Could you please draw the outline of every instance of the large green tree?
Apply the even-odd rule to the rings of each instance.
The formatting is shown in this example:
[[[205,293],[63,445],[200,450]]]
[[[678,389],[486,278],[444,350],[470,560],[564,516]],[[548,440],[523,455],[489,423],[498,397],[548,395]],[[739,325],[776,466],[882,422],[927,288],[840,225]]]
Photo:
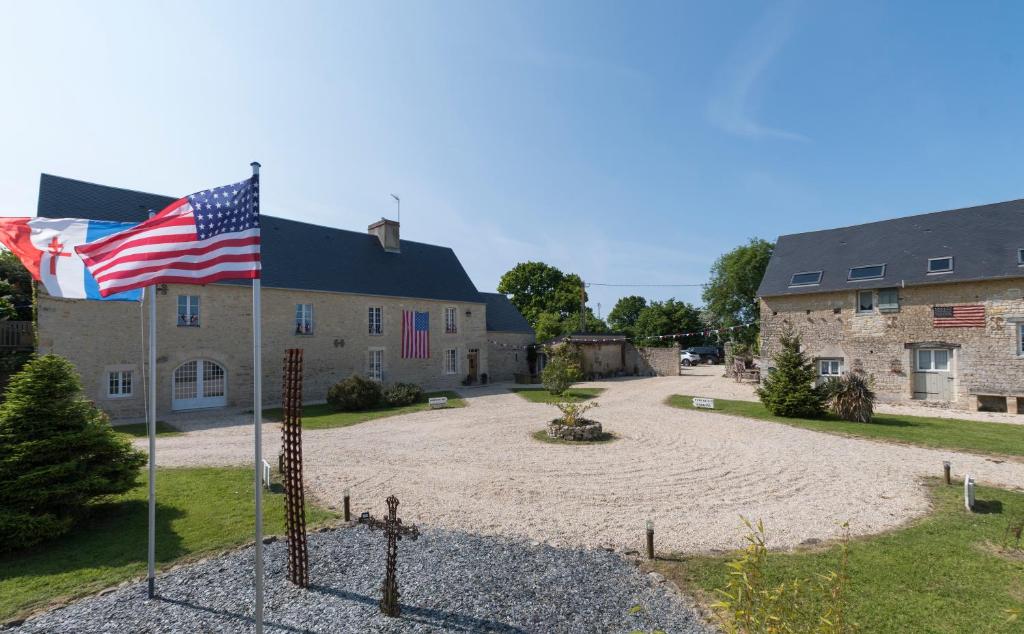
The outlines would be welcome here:
[[[567,274],[555,267],[544,263],[532,261],[518,264],[502,276],[497,288],[498,292],[510,295],[510,300],[527,320],[536,328],[537,321],[542,313],[555,313],[561,319],[579,311],[582,281],[578,274]]]
[[[665,301],[654,301],[639,312],[635,328],[635,334],[641,344],[647,346],[670,346],[675,344],[677,340],[665,339],[661,340],[654,338],[659,335],[674,334],[688,332],[699,332],[706,329],[706,325],[702,322],[700,310],[691,304],[673,298]],[[704,338],[698,336],[677,341],[684,346],[700,345]]]
[[[615,332],[625,334],[630,337],[634,337],[638,319],[641,312],[647,305],[646,299],[640,296],[633,295],[620,298],[609,313],[607,319],[608,325],[611,330]]]
[[[561,318],[558,313],[550,312],[544,312],[539,315],[534,329],[537,341],[544,342],[561,335],[579,333],[580,329],[579,310]],[[593,314],[592,310],[587,308],[585,333],[604,333],[608,331],[607,325]]]
[[[759,321],[759,309],[756,293],[773,252],[774,244],[758,238],[751,238],[748,243],[737,247],[719,257],[711,268],[710,280],[703,293],[706,311],[716,328],[725,328]],[[755,344],[758,338],[758,326],[732,330],[728,336],[734,341],[750,345]]]
[[[3,249],[0,253],[0,319],[31,321],[32,317],[33,290],[31,274],[24,267],[18,257],[11,252]]]

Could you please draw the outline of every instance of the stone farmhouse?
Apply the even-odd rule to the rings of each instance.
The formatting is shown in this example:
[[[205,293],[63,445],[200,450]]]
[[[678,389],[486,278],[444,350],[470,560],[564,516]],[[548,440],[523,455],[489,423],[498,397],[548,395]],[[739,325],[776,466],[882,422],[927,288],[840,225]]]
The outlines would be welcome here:
[[[507,381],[527,370],[525,347],[535,340],[529,325],[504,296],[479,293],[452,249],[400,239],[398,222],[383,219],[370,225],[365,234],[263,215],[261,236],[262,272],[263,393],[266,405],[280,401],[282,362],[286,348],[304,348],[304,398],[309,402],[323,401],[330,386],[355,372],[385,383],[412,382],[429,389],[455,388],[464,382]],[[252,406],[251,284],[241,280],[201,286],[167,285],[157,286],[157,406],[160,411]],[[144,317],[149,311],[138,303],[66,300],[49,297],[40,286],[37,303],[39,352],[60,354],[72,361],[81,374],[86,394],[113,417],[144,417]],[[37,214],[42,217],[66,217],[139,222],[172,202],[173,198],[42,174]],[[429,316],[429,358],[401,358],[402,311],[426,312]]]
[[[859,369],[871,376],[880,399],[895,402],[920,402],[961,409],[1024,412],[1024,199],[963,209],[924,214],[849,227],[781,236],[757,294],[760,298],[762,367],[770,368],[783,329],[790,328],[801,336],[803,348],[814,360],[821,379]]]

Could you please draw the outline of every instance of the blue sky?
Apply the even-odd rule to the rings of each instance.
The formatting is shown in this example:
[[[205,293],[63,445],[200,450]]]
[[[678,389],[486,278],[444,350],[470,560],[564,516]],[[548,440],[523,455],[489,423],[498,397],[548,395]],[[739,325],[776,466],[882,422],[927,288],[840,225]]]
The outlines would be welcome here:
[[[33,215],[40,171],[152,192],[181,195],[241,178],[254,158],[263,162],[263,213],[361,231],[381,215],[393,215],[392,191],[402,196],[402,237],[453,246],[480,290],[493,290],[501,274],[520,260],[542,260],[602,283],[701,283],[715,257],[752,236],[763,237],[1024,197],[1024,50],[1021,45],[1024,4],[1009,2],[810,2],[752,3],[642,2],[157,3],[127,2],[90,3],[4,3],[0,39],[4,86],[0,106],[0,215]],[[696,288],[591,288],[592,306],[606,313],[621,294],[700,300]]]

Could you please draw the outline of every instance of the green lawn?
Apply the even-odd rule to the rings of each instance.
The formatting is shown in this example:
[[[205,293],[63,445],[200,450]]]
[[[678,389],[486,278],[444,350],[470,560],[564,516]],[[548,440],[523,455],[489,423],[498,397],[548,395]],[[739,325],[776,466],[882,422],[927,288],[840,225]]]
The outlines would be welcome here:
[[[556,396],[544,389],[520,388],[510,388],[510,391],[517,393],[522,397],[531,402],[552,404],[562,402],[578,402],[592,399],[604,391],[604,388],[571,388],[561,395]]]
[[[107,503],[95,505],[90,516],[78,524],[71,534],[40,545],[26,552],[0,555],[0,622],[62,598],[86,595],[146,572],[147,534],[147,477],[144,469],[139,484],[134,490]],[[191,468],[187,469],[159,469],[157,476],[157,565],[165,566],[179,559],[228,548],[253,540],[253,471],[248,468]],[[283,494],[278,490],[264,495],[264,529],[266,534],[284,534]],[[307,508],[307,521],[314,526],[334,516],[327,511],[310,504]]]
[[[427,398],[436,397],[448,397],[448,408],[459,408],[465,406],[465,401],[459,397],[457,393],[450,391],[440,391],[425,394],[421,401],[412,405],[397,407],[384,407],[378,409],[354,412],[339,412],[334,410],[326,403],[303,406],[302,428],[307,429],[320,429],[345,427],[372,420],[430,409]],[[264,409],[264,417],[273,420],[282,420],[283,414],[282,408]]]
[[[607,443],[618,439],[618,436],[610,432],[603,432],[598,439],[590,441],[586,441],[568,440],[560,438],[553,438],[549,436],[546,429],[541,429],[531,434],[532,438],[538,441],[551,444],[584,446],[587,445],[594,445]]]
[[[135,424],[115,425],[113,427],[114,431],[136,437],[148,437],[148,427],[147,423],[133,423]],[[157,432],[157,436],[175,436],[184,433],[163,421],[158,420],[156,424]]]
[[[1005,609],[1024,609],[1024,553],[1004,537],[1008,526],[1024,519],[1024,494],[979,486],[975,494],[983,512],[967,513],[962,504],[962,486],[943,486],[932,481],[934,513],[911,526],[879,536],[852,540],[849,549],[849,612],[861,632],[1021,632],[1024,628],[1020,621],[1007,625]],[[728,556],[683,556],[654,561],[653,568],[712,604],[714,590],[726,585]],[[798,578],[810,578],[836,568],[839,558],[838,545],[815,551],[770,554],[767,575],[772,584]],[[811,631],[806,623],[796,631]],[[769,537],[773,527],[765,526]]]
[[[859,423],[840,420],[832,416],[821,419],[807,419],[778,417],[769,413],[760,402],[729,400],[715,398],[715,410],[701,410],[741,416],[785,424],[823,432],[931,447],[997,455],[1024,456],[1024,425],[940,418],[885,414],[877,414],[871,423]],[[684,409],[699,409],[692,406],[692,396],[673,395],[666,401],[669,405]]]

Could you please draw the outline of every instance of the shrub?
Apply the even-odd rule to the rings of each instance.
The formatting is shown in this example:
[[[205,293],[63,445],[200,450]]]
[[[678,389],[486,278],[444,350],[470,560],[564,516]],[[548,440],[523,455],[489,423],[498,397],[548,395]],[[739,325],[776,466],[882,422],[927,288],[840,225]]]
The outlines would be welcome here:
[[[80,381],[70,361],[54,355],[45,355],[31,360],[10,381],[0,412],[0,551],[23,548],[68,532],[90,502],[100,497],[126,492],[134,486],[141,466],[146,462],[145,454],[133,449],[129,441],[113,431],[106,416],[91,403],[82,399]]]
[[[763,524],[759,521],[755,528],[747,519],[742,520],[750,531],[746,538],[748,545],[737,558],[726,565],[731,569],[726,587],[716,590],[721,600],[712,605],[721,622],[722,629],[729,634],[785,634],[799,632],[822,634],[844,634],[855,631],[857,627],[848,619],[848,536],[843,541],[838,569],[817,575],[814,579],[792,579],[778,584],[769,579],[768,554]]]
[[[579,359],[579,353],[575,346],[565,343],[550,347],[548,354],[549,359],[542,372],[542,385],[553,395],[560,395],[570,388],[572,384],[582,378],[582,372]]]
[[[598,407],[598,402],[592,402],[574,403],[572,402],[562,402],[553,404],[558,408],[562,415],[558,420],[561,424],[568,426],[575,426],[584,424],[589,421],[584,418],[584,414],[591,409]]]
[[[384,399],[389,406],[404,406],[413,404],[422,400],[424,395],[423,389],[419,385],[408,383],[396,383],[385,390],[384,395]]]
[[[329,388],[326,401],[335,409],[341,411],[356,411],[372,409],[381,406],[384,397],[382,389],[379,383],[358,375],[352,375]]]
[[[862,372],[854,371],[845,374],[841,377],[829,379],[821,388],[825,400],[832,412],[841,419],[855,422],[868,423],[872,420],[875,395],[871,388],[871,381]]]
[[[814,383],[817,375],[813,362],[809,361],[800,349],[800,339],[790,331],[784,331],[780,338],[781,350],[773,358],[775,369],[768,373],[757,393],[761,401],[769,412],[776,416],[805,418],[818,418],[824,413],[824,400],[822,392]]]

